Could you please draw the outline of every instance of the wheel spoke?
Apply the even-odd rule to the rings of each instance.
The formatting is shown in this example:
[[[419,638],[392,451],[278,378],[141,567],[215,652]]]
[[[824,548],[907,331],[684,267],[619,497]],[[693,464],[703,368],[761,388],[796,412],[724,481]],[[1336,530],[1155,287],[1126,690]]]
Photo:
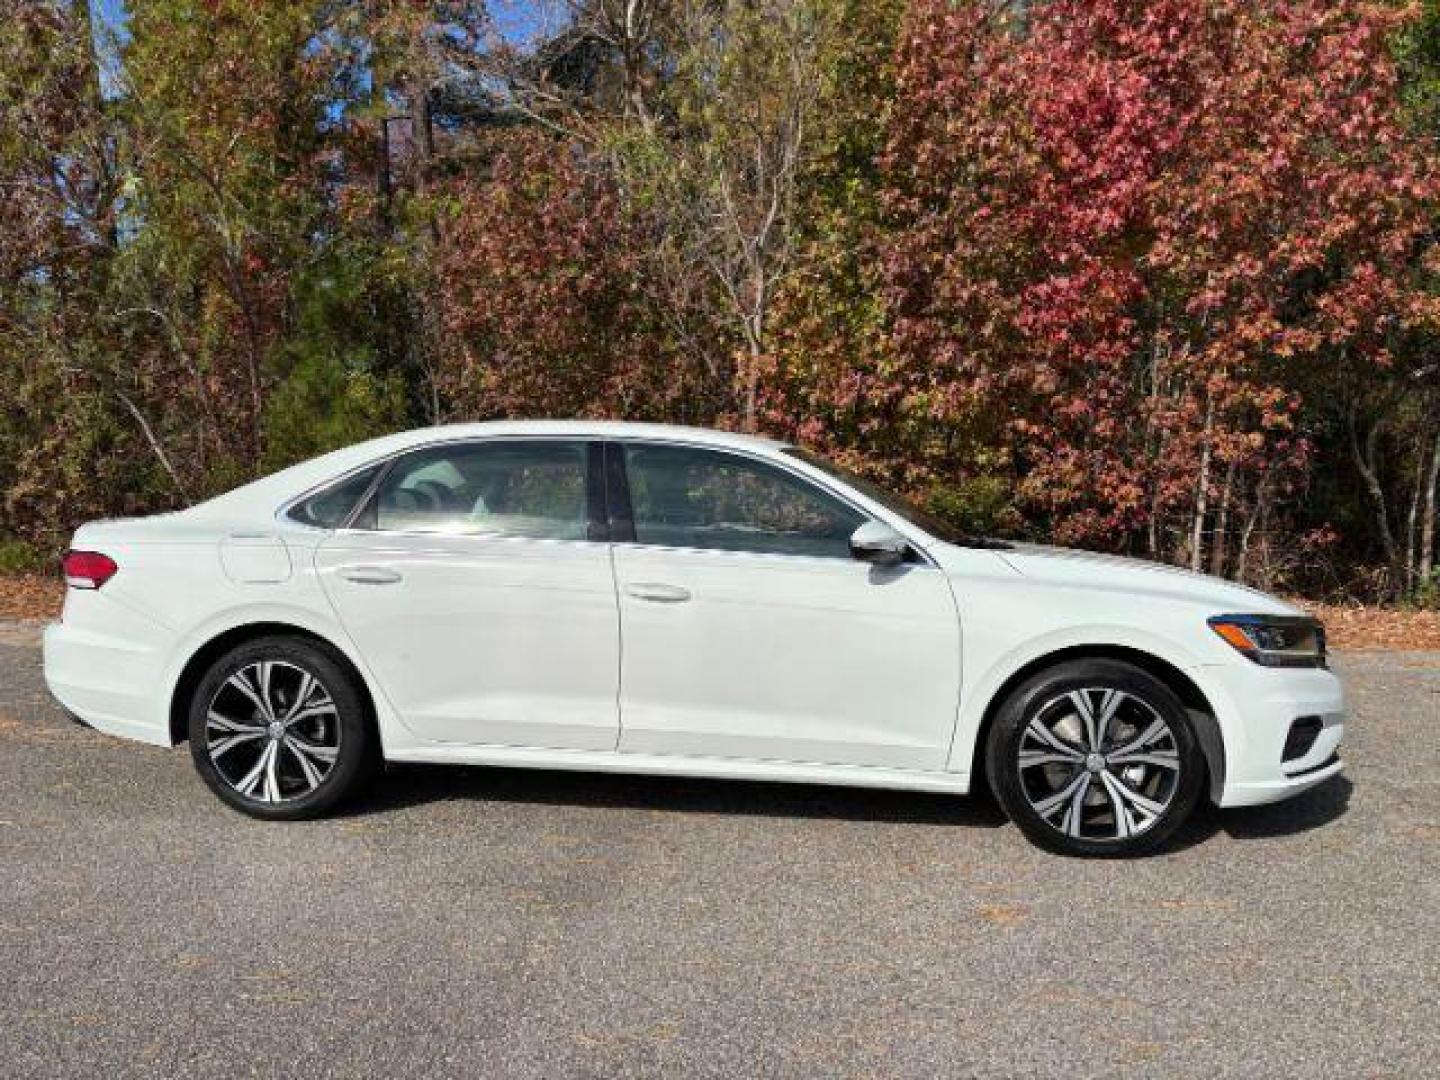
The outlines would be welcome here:
[[[1103,752],[1107,739],[1110,726],[1120,706],[1128,698],[1124,692],[1116,690],[1105,690],[1102,696],[1100,710],[1096,719],[1096,741],[1093,748],[1097,751]]]
[[[1066,743],[1043,725],[1038,717],[1031,720],[1026,732],[1034,738],[1043,743],[1054,752],[1063,756],[1066,761],[1077,763],[1083,761],[1084,755],[1082,751]]]
[[[1109,756],[1114,759],[1138,752],[1171,732],[1165,721],[1157,716],[1140,736],[1123,746],[1117,749]]]
[[[1066,810],[1065,816],[1061,824],[1061,830],[1071,837],[1082,837],[1084,802],[1092,785],[1091,775],[1088,771],[1080,774],[1081,783],[1075,789]]]
[[[1101,775],[1108,778],[1117,794],[1124,798],[1129,805],[1149,815],[1157,817],[1165,812],[1166,807],[1162,804],[1146,797],[1127,785],[1122,779],[1107,771]]]
[[[1117,783],[1108,773],[1101,773],[1102,785],[1110,802],[1115,822],[1115,838],[1124,839],[1133,835],[1137,830],[1125,801],[1116,791]]]
[[[1076,776],[1061,790],[1033,804],[1034,808],[1039,815],[1047,820],[1073,796],[1078,788],[1089,783],[1089,773],[1082,771]]]
[[[328,765],[333,765],[338,755],[338,748],[319,745],[292,735],[287,736],[287,742],[298,754],[302,754]]]
[[[278,771],[279,759],[279,744],[276,740],[269,744],[269,758],[265,770],[263,797],[265,801],[279,803],[281,799]]]
[[[1083,690],[1069,692],[1069,698],[1083,724],[1086,742],[1086,749],[1093,751],[1098,749],[1096,725],[1096,717],[1088,697],[1089,691]]]
[[[1107,771],[1101,774],[1101,779],[1115,811],[1117,838],[1124,838],[1145,830],[1164,813],[1166,807],[1139,794],[1112,773]]]
[[[208,743],[208,749],[212,759],[217,759],[235,747],[244,743],[255,741],[265,737],[265,733],[260,731],[237,733]]]
[[[235,673],[227,681],[227,685],[231,686],[248,698],[255,706],[261,717],[267,722],[274,719],[273,713],[268,704],[264,699],[261,692],[247,677],[247,671],[255,670],[253,666]]]
[[[313,676],[308,672],[302,672],[300,683],[293,700],[285,714],[281,719],[287,723],[291,721],[295,714],[304,707],[317,683]]]
[[[1154,751],[1107,755],[1109,763],[1114,766],[1123,766],[1141,764],[1176,770],[1180,768],[1178,754],[1172,751],[1156,750]]]
[[[274,755],[275,741],[270,741],[265,747],[252,769],[239,781],[234,785],[237,791],[246,796],[255,797],[256,788],[260,787],[265,778],[266,771]],[[262,793],[261,801],[267,801]]]
[[[207,727],[212,727],[226,732],[237,733],[252,733],[262,734],[264,730],[264,724],[250,723],[224,716],[212,709],[207,714]]]
[[[287,739],[284,743],[300,766],[310,790],[317,788],[322,782],[324,777],[312,762],[310,758],[293,745],[292,741]]]
[[[275,665],[274,661],[263,661],[258,664],[258,680],[261,699],[266,707],[268,720],[277,720],[279,713],[277,707],[278,701],[273,684],[273,678]]]
[[[286,726],[292,726],[307,719],[335,714],[337,710],[333,703],[327,699],[325,702],[316,704],[290,716],[285,720]]]
[[[1030,751],[1022,751],[1019,756],[1019,768],[1024,769],[1049,764],[1058,764],[1075,765],[1080,763],[1083,759],[1079,754],[1069,751],[1062,753],[1050,750],[1034,750]]]

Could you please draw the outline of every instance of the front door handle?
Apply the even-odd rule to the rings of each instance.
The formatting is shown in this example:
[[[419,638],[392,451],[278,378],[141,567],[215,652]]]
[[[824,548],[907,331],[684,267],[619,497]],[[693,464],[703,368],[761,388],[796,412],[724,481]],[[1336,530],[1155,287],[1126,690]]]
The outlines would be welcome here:
[[[638,582],[626,585],[626,593],[633,598],[649,602],[668,603],[676,603],[685,602],[691,599],[691,593],[687,588],[660,583]]]
[[[339,576],[348,581],[364,584],[385,584],[396,583],[402,580],[402,574],[392,569],[375,566],[352,566],[343,568],[338,571]]]

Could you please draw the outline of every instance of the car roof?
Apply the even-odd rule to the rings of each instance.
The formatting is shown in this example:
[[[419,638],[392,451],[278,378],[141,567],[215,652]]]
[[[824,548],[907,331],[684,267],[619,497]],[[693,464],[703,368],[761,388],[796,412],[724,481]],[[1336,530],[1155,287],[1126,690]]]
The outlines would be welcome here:
[[[500,435],[521,435],[594,438],[632,438],[673,439],[749,449],[776,449],[788,444],[768,437],[694,426],[619,421],[568,419],[564,420],[507,420],[439,425],[409,430],[386,438],[408,445],[420,445],[428,442]]]

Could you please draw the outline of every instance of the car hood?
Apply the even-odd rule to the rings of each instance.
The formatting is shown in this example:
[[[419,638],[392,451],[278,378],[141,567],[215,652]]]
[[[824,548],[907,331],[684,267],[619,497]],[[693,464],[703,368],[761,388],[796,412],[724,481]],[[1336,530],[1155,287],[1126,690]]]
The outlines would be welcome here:
[[[1299,615],[1304,612],[1270,595],[1223,579],[1159,563],[1136,559],[1055,547],[1020,543],[993,553],[1016,572],[1034,583],[1191,602],[1212,609],[1214,613]]]

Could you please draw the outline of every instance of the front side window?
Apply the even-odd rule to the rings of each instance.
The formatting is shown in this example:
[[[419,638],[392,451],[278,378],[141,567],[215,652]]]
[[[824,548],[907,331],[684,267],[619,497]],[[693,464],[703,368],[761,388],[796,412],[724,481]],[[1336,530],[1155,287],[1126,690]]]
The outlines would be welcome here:
[[[785,471],[745,457],[701,448],[632,444],[624,450],[637,543],[650,545],[850,559],[849,538],[866,516],[810,483]]]
[[[586,489],[586,445],[580,442],[519,440],[447,445],[416,451],[399,458],[385,477],[357,525],[377,530],[570,540],[585,540],[588,532]]]

